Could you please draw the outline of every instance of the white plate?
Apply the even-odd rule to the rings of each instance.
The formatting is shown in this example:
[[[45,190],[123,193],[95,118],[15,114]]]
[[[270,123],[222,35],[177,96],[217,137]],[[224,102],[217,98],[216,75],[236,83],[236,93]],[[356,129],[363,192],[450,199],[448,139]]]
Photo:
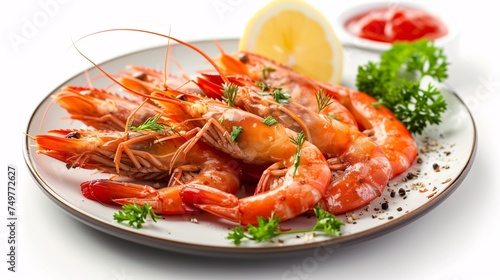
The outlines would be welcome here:
[[[354,223],[347,223],[348,216],[353,217],[352,213],[337,216],[346,222],[340,237],[317,236],[313,239],[301,235],[280,237],[280,242],[246,243],[236,246],[226,239],[229,229],[236,225],[207,214],[168,216],[156,223],[147,222],[141,230],[113,221],[113,215],[120,207],[106,205],[84,198],[80,192],[80,182],[105,177],[92,171],[84,170],[66,169],[65,164],[45,156],[37,155],[33,140],[26,136],[23,149],[26,163],[35,181],[50,199],[76,219],[96,229],[121,238],[146,245],[173,251],[198,255],[246,258],[253,257],[272,256],[310,251],[325,246],[336,247],[345,246],[371,239],[397,229],[415,220],[434,208],[452,193],[461,183],[471,167],[475,154],[477,142],[476,128],[471,114],[457,94],[444,86],[443,93],[449,107],[441,125],[432,127],[416,138],[420,147],[424,146],[421,142],[435,140],[437,144],[431,152],[419,153],[423,163],[415,163],[408,172],[418,173],[417,178],[405,181],[407,172],[391,181],[390,185],[381,197],[371,203],[369,209],[365,208],[354,212]],[[49,107],[51,100],[50,96],[58,91],[60,87],[49,94],[35,110],[25,131],[29,135],[45,134],[48,129],[82,127],[80,123],[62,119],[67,116],[66,111],[55,105]],[[129,64],[137,64],[162,69],[165,47],[158,47],[129,54],[101,64],[108,72],[115,73],[123,69]],[[357,65],[378,58],[373,54],[356,49],[345,48],[345,85],[353,86]],[[207,69],[207,64],[205,60],[184,47],[175,44],[172,55],[182,64],[183,71],[194,74],[196,69]],[[315,219],[304,216],[283,223],[290,228],[312,226]],[[202,41],[195,44],[213,57],[219,52],[212,41]],[[86,76],[83,72],[60,85],[85,85]],[[237,40],[223,40],[219,42],[227,51],[237,50]],[[101,79],[94,83],[95,87],[105,86],[110,83]],[[97,76],[102,73],[91,67],[88,71],[90,76]],[[441,168],[440,173],[433,170],[433,164],[438,164]],[[382,210],[381,204],[387,200],[388,210]],[[398,193],[400,187],[406,191],[403,198]],[[193,223],[191,218],[196,218],[199,223]],[[395,190],[395,196],[391,197],[391,190]],[[46,110],[47,114],[42,122]]]

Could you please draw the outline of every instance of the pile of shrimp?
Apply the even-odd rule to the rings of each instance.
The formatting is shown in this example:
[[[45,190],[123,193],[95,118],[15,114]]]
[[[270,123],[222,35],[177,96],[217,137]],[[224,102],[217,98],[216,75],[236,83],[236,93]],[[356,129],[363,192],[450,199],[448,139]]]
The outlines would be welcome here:
[[[163,71],[132,65],[117,74],[111,75],[95,64],[103,73],[128,94],[124,95],[110,90],[78,86],[65,86],[54,97],[54,101],[67,111],[71,119],[81,121],[89,129],[55,129],[33,137],[39,154],[49,156],[73,168],[95,170],[109,175],[109,179],[92,180],[81,183],[81,192],[86,198],[100,202],[121,205],[136,203],[140,205],[149,204],[155,213],[163,215],[206,212],[243,225],[257,223],[257,218],[276,216],[285,221],[307,212],[317,205],[333,214],[342,214],[365,206],[381,195],[390,180],[410,167],[417,156],[417,146],[411,134],[389,109],[372,105],[378,101],[368,95],[342,86],[316,81],[268,58],[249,52],[226,53],[221,47],[219,57],[211,58],[193,45],[169,36],[155,33],[194,49],[206,58],[214,68],[210,70],[201,70],[194,78],[167,74]]]

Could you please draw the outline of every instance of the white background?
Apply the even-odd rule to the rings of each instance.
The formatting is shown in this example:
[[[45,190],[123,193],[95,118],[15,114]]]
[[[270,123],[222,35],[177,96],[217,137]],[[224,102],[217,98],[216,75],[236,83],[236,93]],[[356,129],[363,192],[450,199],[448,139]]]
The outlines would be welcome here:
[[[479,143],[473,167],[461,186],[445,201],[427,215],[408,225],[384,236],[339,250],[311,266],[305,266],[308,255],[280,259],[244,260],[220,259],[182,255],[139,245],[117,239],[86,226],[66,215],[42,192],[32,179],[25,165],[22,154],[23,132],[33,111],[41,100],[62,82],[90,66],[71,46],[71,39],[102,29],[124,27],[139,28],[171,34],[184,40],[223,38],[238,38],[251,14],[268,1],[215,0],[201,1],[59,1],[51,0],[29,1],[2,1],[0,3],[0,76],[2,135],[0,159],[5,178],[8,163],[18,167],[17,207],[18,221],[17,240],[18,244],[16,273],[7,272],[7,229],[6,178],[0,191],[0,219],[4,219],[0,226],[0,273],[2,279],[194,279],[208,278],[231,279],[497,279],[500,274],[498,269],[500,198],[498,178],[498,135],[500,76],[498,66],[500,59],[500,48],[497,28],[500,24],[498,13],[491,1],[478,0],[470,2],[423,1],[440,11],[442,17],[453,21],[460,30],[458,53],[451,66],[449,83],[467,103],[475,119],[479,135]],[[102,39],[86,45],[85,52],[98,62],[129,52],[158,44],[154,39],[132,40],[125,44],[108,44]],[[309,1],[333,21],[338,13],[349,5],[340,1]],[[302,273],[293,273],[294,278],[284,278],[285,274],[298,268]]]

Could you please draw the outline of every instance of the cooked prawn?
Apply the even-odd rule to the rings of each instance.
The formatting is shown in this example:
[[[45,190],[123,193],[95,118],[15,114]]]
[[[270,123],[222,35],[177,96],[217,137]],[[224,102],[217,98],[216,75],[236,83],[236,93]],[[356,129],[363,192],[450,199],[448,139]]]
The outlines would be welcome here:
[[[136,65],[128,65],[126,70],[121,72],[117,75],[119,83],[126,88],[131,88],[133,93],[140,92],[146,95],[156,90],[177,89],[187,93],[202,93],[198,86],[193,82],[191,78],[184,74],[180,77],[163,71],[142,66]]]
[[[283,127],[286,132],[277,133],[276,128],[283,125],[277,124],[270,130],[257,125],[262,118],[218,102],[217,103],[203,99],[190,102],[173,98],[172,89],[163,89],[159,88],[147,95],[140,91],[138,95],[150,98],[168,114],[175,116],[169,109],[174,104],[184,112],[179,118],[196,126],[196,135],[184,144],[174,158],[184,157],[196,142],[202,141],[238,159],[260,165],[272,165],[264,173],[258,185],[259,194],[251,197],[241,198],[218,191],[211,188],[187,186],[180,193],[185,201],[202,209],[243,224],[255,223],[258,216],[268,217],[273,214],[278,215],[283,221],[310,209],[324,197],[331,173],[321,150],[306,141],[302,150],[300,164],[296,169],[300,171],[294,176],[290,175],[294,156],[293,147],[297,150],[297,146],[284,145],[283,139],[295,138],[297,133]],[[341,205],[343,211],[351,207],[359,207],[359,200],[366,204],[366,197],[380,194],[380,188],[367,190],[367,185],[385,186],[386,177],[391,176],[391,169],[380,169],[380,175],[372,168],[383,162],[384,154],[373,141],[357,130],[357,125],[351,115],[344,120],[348,125],[334,127],[340,122],[334,122],[331,131],[338,134],[328,135],[339,142],[331,148],[333,156],[329,160],[334,161],[339,157],[341,161],[346,159],[349,165],[343,173],[343,180],[363,177],[368,183],[358,180],[359,187],[352,187],[348,193],[339,192],[334,178],[331,185],[337,191],[327,195],[329,201],[320,203],[327,206],[338,206],[338,195],[344,195],[348,201],[346,205]],[[234,127],[253,132],[252,136],[240,143],[240,136],[237,142],[231,142],[230,134]],[[300,95],[295,95],[294,99],[312,108],[311,99],[320,87],[314,82],[307,84],[316,89],[313,93],[303,96],[306,101],[301,101]],[[265,141],[254,141],[261,139],[254,133],[261,133],[280,140],[281,147]],[[308,191],[307,195],[298,198],[299,191]],[[370,166],[366,169],[358,168],[357,163]],[[339,106],[347,115],[351,114],[344,106]],[[297,87],[290,87],[287,91],[294,92]],[[126,86],[126,90],[134,92],[132,87]],[[294,79],[289,78],[286,82],[295,83]],[[222,77],[223,82],[228,82],[227,77]],[[374,162],[367,158],[374,155]],[[301,189],[297,189],[300,184],[305,184]],[[218,66],[214,65],[217,70],[223,73]],[[262,67],[260,73],[266,77]],[[314,134],[307,132],[308,137]],[[300,84],[304,89],[306,84]],[[309,179],[305,176],[315,176]],[[315,114],[315,118],[322,115]],[[338,165],[338,161],[331,165]],[[371,177],[372,170],[375,177]],[[321,117],[326,120],[325,114]],[[320,120],[318,124],[325,123]],[[251,146],[257,144],[258,148]],[[352,194],[356,192],[357,198]],[[276,83],[276,87],[282,84]],[[370,194],[365,196],[366,191]]]
[[[202,185],[220,189],[224,192],[235,193],[240,188],[241,168],[237,161],[201,142],[195,143],[183,159],[173,157],[177,149],[185,143],[186,138],[175,135],[167,135],[150,132],[106,132],[86,130],[52,130],[50,134],[34,136],[38,148],[37,153],[49,156],[65,163],[73,168],[82,168],[143,181],[162,182],[169,179],[167,186],[158,190],[148,185],[107,180],[95,180],[82,183],[81,188],[83,195],[88,198],[102,202],[111,202],[122,204],[139,203],[137,204],[149,203],[157,214],[175,214],[195,211],[193,207],[186,204],[181,200],[179,192],[186,183],[191,186]],[[124,149],[124,154],[119,152]]]
[[[339,85],[327,84],[323,84],[326,91],[338,100],[352,112],[359,125],[361,130],[365,131],[370,134],[377,144],[383,149],[391,164],[393,171],[393,177],[400,175],[404,172],[412,165],[416,158],[418,153],[417,145],[412,135],[401,121],[386,107],[378,104],[377,100],[365,93],[356,91]]]
[[[155,102],[176,104],[193,118],[200,121],[198,133],[177,151],[179,156],[189,152],[192,144],[202,140],[241,161],[258,165],[265,165],[270,166],[264,172],[258,184],[258,188],[269,190],[255,195],[242,198],[210,188],[186,186],[180,193],[183,200],[201,209],[232,221],[243,224],[257,224],[257,217],[269,217],[274,214],[282,220],[288,220],[309,210],[322,198],[330,179],[330,172],[326,161],[322,153],[313,145],[306,141],[299,147],[290,140],[298,137],[296,133],[280,124],[269,126],[263,123],[263,118],[240,109],[231,107],[218,101],[202,99],[197,102],[189,102],[172,98],[166,102],[167,94],[156,92],[152,96],[160,95],[162,99]],[[235,128],[242,132],[236,136],[237,140],[231,139],[231,134]],[[299,156],[301,161],[295,162]]]
[[[65,86],[58,93],[53,96],[55,102],[57,103],[70,114],[70,119],[81,121],[83,123],[98,130],[124,131],[125,129],[128,117],[138,108],[142,101],[137,98],[123,96],[104,89],[99,89],[87,87]],[[149,118],[154,116],[159,113],[160,108],[151,103],[146,103],[134,114],[134,118],[129,124],[133,126],[138,126],[143,123]]]
[[[348,125],[326,115],[315,112],[293,101],[289,101],[280,103],[262,92],[256,93],[254,88],[247,85],[238,87],[234,102],[237,106],[262,117],[271,116],[279,122],[296,131],[304,131],[308,140],[320,150],[326,157],[333,175],[329,186],[320,204],[325,209],[334,214],[344,213],[362,207],[381,195],[392,175],[392,168],[384,152],[373,140],[362,133],[355,127]],[[257,192],[266,190],[258,187]],[[215,87],[214,82],[211,86]]]
[[[319,110],[315,95],[322,90],[321,86],[313,80],[304,78],[304,76],[296,72],[290,68],[271,59],[254,53],[244,51],[240,51],[230,55],[226,53],[220,46],[220,56],[217,61],[226,75],[239,75],[248,77],[255,82],[259,82],[264,86],[282,90],[290,95],[291,99],[300,104],[314,111],[321,112],[323,114],[333,116],[339,120],[349,125],[356,127],[357,125],[356,121],[349,110],[335,100],[331,100],[331,102]]]
[[[340,177],[333,179],[323,203],[324,208],[333,213],[343,213],[365,205],[380,195],[392,175],[392,170],[384,153],[374,142],[359,131],[354,123],[344,125],[340,122],[331,118],[326,114],[321,115],[309,111],[303,106],[295,106],[298,112],[283,114],[300,123],[300,119],[309,118],[299,125],[306,133],[308,139],[333,161],[332,168],[339,168],[339,165],[346,168]],[[193,118],[208,120],[200,129],[199,133],[193,139],[202,139],[237,158],[239,154],[230,146],[226,143],[221,144],[221,135],[230,135],[231,127],[224,128],[217,121],[225,122],[226,118],[224,114],[226,109],[209,101],[204,101],[199,103],[192,103],[188,105],[182,102],[178,103],[180,107],[186,107],[185,112]],[[291,82],[305,80],[298,84],[297,88],[315,84],[297,74],[294,79],[287,80]],[[258,102],[254,103],[251,99],[238,93],[240,101],[249,106],[262,105]],[[265,193],[271,189],[270,185],[258,183],[257,191]],[[221,74],[220,81],[227,83],[230,79],[217,67],[215,68]],[[167,94],[156,91],[156,96],[164,99]],[[262,112],[251,111],[263,117]],[[277,106],[278,111],[287,106]],[[265,105],[263,110],[268,111],[269,106]],[[258,72],[264,74],[261,67]],[[164,100],[156,101],[160,105]],[[312,126],[315,132],[310,132]],[[209,135],[199,134],[209,132]],[[262,107],[255,109],[261,111]],[[214,127],[219,131],[214,132]],[[319,107],[315,99],[315,105]],[[202,193],[198,189],[197,194]],[[257,68],[246,68],[255,70]],[[280,73],[285,71],[276,71]]]
[[[391,162],[394,177],[402,173],[412,165],[418,152],[414,138],[402,122],[398,120],[392,112],[384,106],[375,106],[377,100],[365,93],[360,92],[338,85],[317,81],[296,72],[292,69],[262,56],[249,52],[238,52],[229,56],[221,49],[219,63],[226,73],[246,75],[254,81],[258,81],[275,88],[283,88],[296,100],[301,104],[314,111],[318,110],[317,102],[313,99],[318,89],[324,89],[326,93],[333,97],[337,102],[333,102],[320,111],[321,114],[333,116],[348,124],[359,126],[360,130],[370,134],[384,151]],[[335,108],[340,104],[349,111],[349,116],[344,116],[341,110]]]

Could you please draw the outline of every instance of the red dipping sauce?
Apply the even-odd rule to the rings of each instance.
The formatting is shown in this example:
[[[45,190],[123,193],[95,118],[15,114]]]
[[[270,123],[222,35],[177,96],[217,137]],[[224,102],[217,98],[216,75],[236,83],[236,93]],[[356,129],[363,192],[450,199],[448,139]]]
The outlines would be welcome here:
[[[445,36],[448,32],[446,25],[438,18],[423,10],[416,8],[400,6],[377,8],[355,16],[348,20],[345,25],[347,31],[358,37],[374,41],[392,43],[398,41],[413,41],[424,38],[429,39],[436,39]]]

